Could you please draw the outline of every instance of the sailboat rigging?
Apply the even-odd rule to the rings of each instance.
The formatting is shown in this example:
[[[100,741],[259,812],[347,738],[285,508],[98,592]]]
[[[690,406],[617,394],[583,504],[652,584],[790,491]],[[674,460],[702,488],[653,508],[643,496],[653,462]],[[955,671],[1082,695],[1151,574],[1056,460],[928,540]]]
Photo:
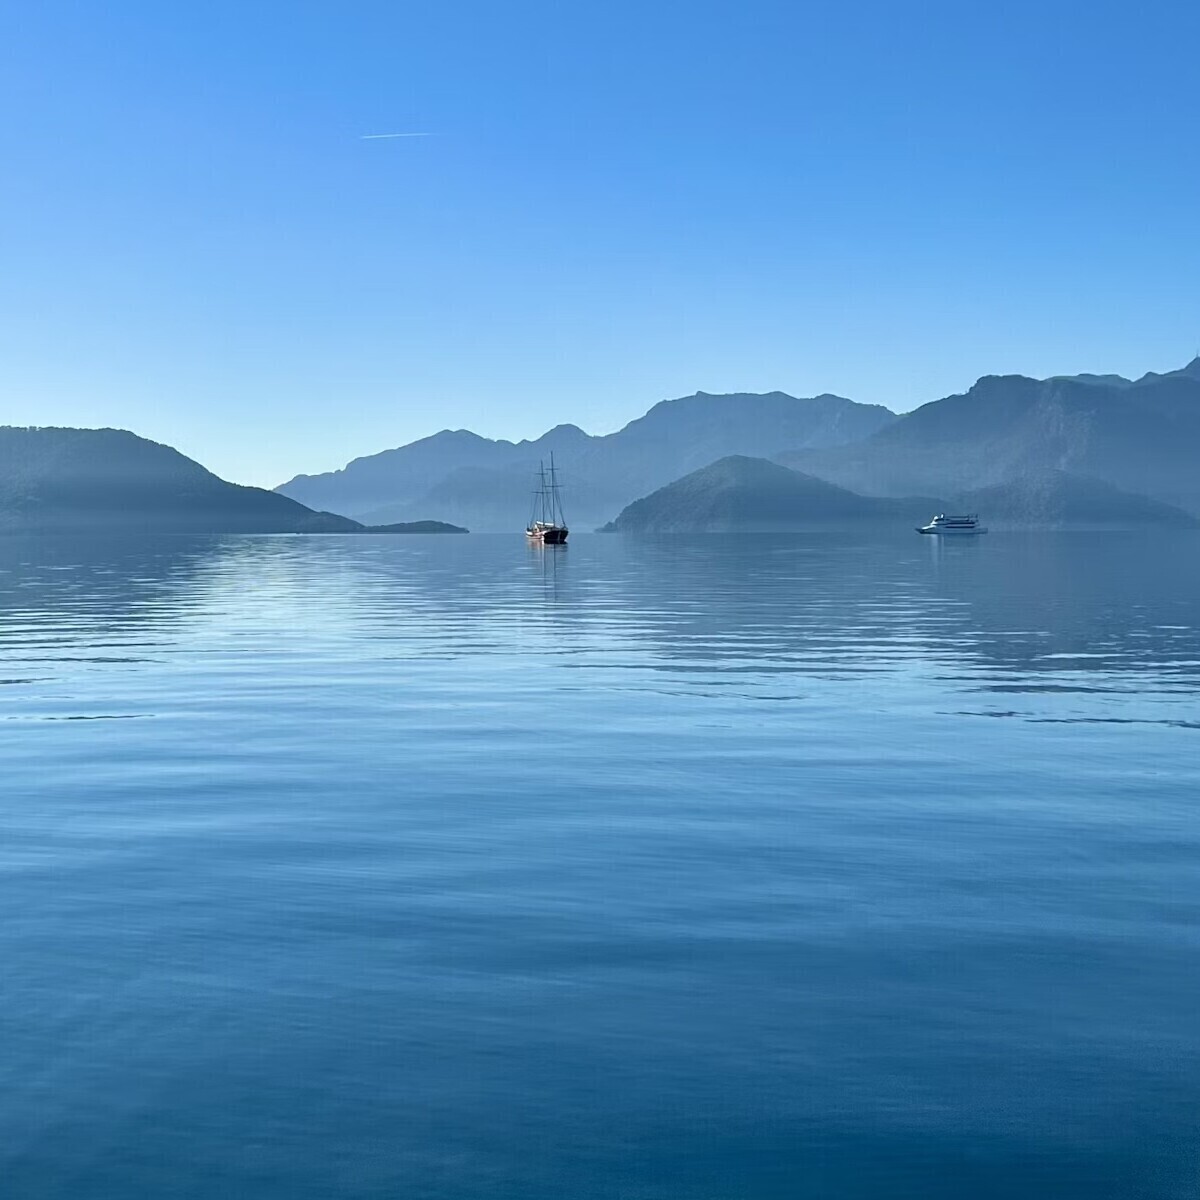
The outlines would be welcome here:
[[[566,543],[569,531],[567,527],[561,501],[561,496],[553,454],[551,454],[549,469],[543,462],[539,464],[537,489],[533,493],[533,509],[526,531],[527,538],[538,542],[557,545]]]

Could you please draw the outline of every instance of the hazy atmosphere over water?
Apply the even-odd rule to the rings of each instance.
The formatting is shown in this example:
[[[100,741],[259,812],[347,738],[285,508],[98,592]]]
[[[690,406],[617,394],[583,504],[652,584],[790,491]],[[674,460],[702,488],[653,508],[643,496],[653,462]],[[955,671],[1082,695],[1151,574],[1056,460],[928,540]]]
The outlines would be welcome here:
[[[1007,535],[944,544],[912,535],[641,539],[584,535],[564,551],[530,549],[519,537],[92,540],[7,538],[0,542],[0,903],[1,1177],[20,1200],[425,1198],[715,1200],[1031,1197],[1184,1200],[1195,1195],[1200,1042],[1196,1010],[1200,764],[1200,541],[1183,534]]]
[[[1197,5],[1184,3],[725,3],[354,3],[41,3],[8,6],[0,52],[0,226],[6,233],[0,285],[0,361],[7,423],[121,426],[170,444],[234,481],[270,486],[451,426],[499,437],[534,436],[564,420],[607,433],[669,395],[779,390],[803,397],[827,391],[901,410],[966,388],[982,373],[1145,372],[1188,361],[1200,340],[1200,164],[1195,152]]]
[[[48,0],[7,6],[0,30],[0,1078],[0,1200],[1197,1200],[1200,1183],[1200,261],[1196,3],[626,0],[598,3]]]

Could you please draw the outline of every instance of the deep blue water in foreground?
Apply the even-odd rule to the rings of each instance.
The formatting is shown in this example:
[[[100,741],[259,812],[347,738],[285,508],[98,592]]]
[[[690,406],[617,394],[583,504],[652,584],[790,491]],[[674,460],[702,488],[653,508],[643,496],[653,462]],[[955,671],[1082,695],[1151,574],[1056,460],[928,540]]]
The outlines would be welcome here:
[[[1200,536],[1001,535],[948,544],[916,537],[699,538],[665,543],[580,535],[566,551],[535,552],[518,537],[278,537],[98,544],[0,540],[0,1191],[7,1200],[126,1198],[609,1200],[1196,1198],[1200,1181]]]

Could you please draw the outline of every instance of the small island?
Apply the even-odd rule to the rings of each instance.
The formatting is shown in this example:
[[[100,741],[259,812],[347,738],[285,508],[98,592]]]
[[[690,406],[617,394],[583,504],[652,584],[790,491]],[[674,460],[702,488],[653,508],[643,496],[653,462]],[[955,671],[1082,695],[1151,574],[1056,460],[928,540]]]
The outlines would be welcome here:
[[[379,525],[364,526],[362,532],[372,534],[464,534],[470,532],[467,528],[435,520],[420,520],[418,521]]]

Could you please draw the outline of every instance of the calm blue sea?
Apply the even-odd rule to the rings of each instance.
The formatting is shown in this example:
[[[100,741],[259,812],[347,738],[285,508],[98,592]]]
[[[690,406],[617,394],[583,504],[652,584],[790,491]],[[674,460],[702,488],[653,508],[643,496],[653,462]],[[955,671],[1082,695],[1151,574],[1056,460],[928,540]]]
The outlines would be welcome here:
[[[1200,535],[996,535],[946,544],[911,534],[642,540],[581,534],[564,550],[535,551],[517,537],[258,537],[148,543],[0,540],[0,1191],[6,1200],[372,1200],[1195,1199],[1200,1188]]]

